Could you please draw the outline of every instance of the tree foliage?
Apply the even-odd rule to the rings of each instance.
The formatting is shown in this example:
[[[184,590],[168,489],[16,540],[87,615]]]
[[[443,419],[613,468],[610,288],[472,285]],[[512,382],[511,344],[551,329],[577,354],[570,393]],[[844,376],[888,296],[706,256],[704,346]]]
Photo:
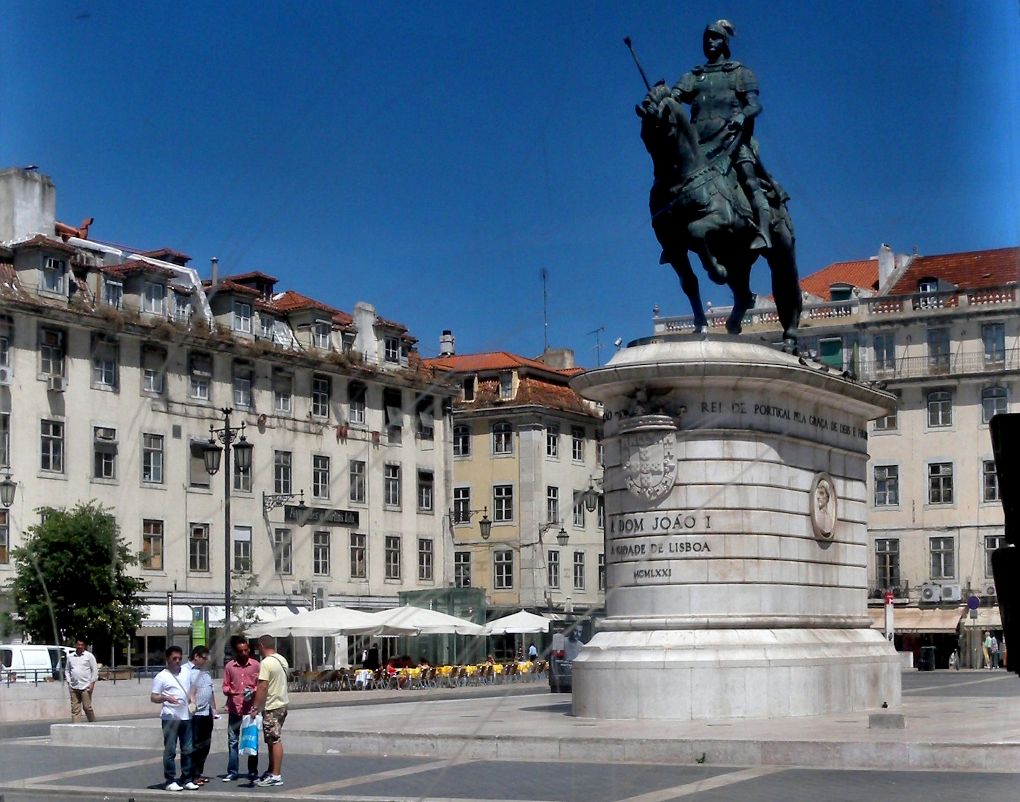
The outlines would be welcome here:
[[[119,535],[119,528],[113,515],[98,502],[90,501],[68,511],[45,507],[40,510],[42,523],[28,529],[24,545],[12,551],[16,574],[7,589],[24,632],[38,643],[67,643],[76,636],[86,637],[100,653],[106,653],[110,645],[125,642],[141,624],[142,614],[139,592],[145,589],[144,580],[128,575],[127,569],[139,561]]]

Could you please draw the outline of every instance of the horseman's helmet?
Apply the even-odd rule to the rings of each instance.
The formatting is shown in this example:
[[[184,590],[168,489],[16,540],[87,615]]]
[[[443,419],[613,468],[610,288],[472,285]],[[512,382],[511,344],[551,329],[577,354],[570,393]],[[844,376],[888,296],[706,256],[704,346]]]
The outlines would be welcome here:
[[[703,38],[711,32],[723,38],[723,48],[726,59],[730,58],[729,39],[735,35],[735,29],[732,23],[725,19],[721,19],[707,25],[703,34]]]

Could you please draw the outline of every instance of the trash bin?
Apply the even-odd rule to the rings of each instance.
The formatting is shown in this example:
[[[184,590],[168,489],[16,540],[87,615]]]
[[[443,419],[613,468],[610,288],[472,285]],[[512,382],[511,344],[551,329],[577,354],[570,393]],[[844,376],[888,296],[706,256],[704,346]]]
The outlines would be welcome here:
[[[918,670],[925,671],[930,671],[935,669],[935,654],[936,650],[934,646],[922,646],[920,650],[920,657],[917,666]]]

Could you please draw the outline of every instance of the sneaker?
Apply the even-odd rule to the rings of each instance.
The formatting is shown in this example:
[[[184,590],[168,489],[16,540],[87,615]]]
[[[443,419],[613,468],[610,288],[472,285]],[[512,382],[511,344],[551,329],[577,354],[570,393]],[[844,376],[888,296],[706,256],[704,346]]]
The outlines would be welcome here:
[[[238,774],[233,772],[229,772],[221,778],[223,782],[233,782],[238,780]]]
[[[171,791],[175,792],[184,790],[183,786],[179,785],[175,780],[165,786],[165,791]]]
[[[193,790],[199,790],[200,787],[201,786],[189,780],[183,787],[184,790],[192,791]]]
[[[254,783],[256,785],[261,787],[270,786],[278,786],[283,784],[283,780],[281,775],[276,775],[268,774]]]

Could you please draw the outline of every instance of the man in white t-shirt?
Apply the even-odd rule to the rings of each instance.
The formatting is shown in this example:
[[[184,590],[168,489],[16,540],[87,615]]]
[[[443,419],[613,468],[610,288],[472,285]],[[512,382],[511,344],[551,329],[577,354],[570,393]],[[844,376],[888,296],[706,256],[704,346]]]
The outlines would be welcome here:
[[[171,646],[165,651],[167,667],[154,677],[150,697],[151,702],[161,705],[161,719],[164,747],[164,768],[165,788],[169,791],[197,790],[200,786],[193,782],[192,759],[192,724],[189,704],[194,698],[191,687],[191,672],[182,668],[183,652],[179,646]],[[180,745],[180,759],[181,777],[179,783],[175,776],[175,758],[178,741]]]

